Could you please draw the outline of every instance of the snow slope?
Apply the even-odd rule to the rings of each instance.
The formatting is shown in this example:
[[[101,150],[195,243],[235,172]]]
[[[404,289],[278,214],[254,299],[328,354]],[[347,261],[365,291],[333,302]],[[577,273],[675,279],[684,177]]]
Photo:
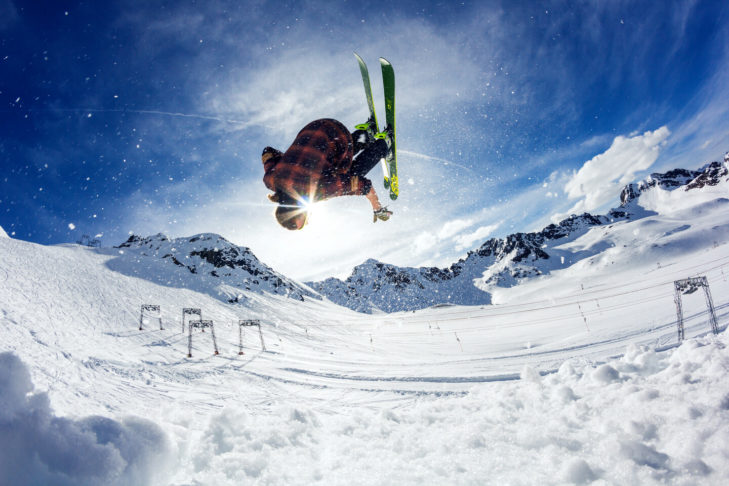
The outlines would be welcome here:
[[[493,305],[441,307],[389,314],[364,315],[328,302],[256,286],[234,287],[251,272],[209,262],[189,238],[174,243],[188,262],[180,266],[154,249],[165,243],[160,237],[146,246],[99,249],[68,245],[46,247],[4,237],[0,244],[0,484],[179,485],[280,484],[725,484],[729,478],[729,341],[724,330],[729,322],[729,254],[727,197],[703,190],[656,198],[663,211],[650,217],[593,227],[556,245],[554,250],[589,255],[571,265],[493,292]],[[702,292],[683,296],[687,341],[677,347],[673,281],[695,275],[707,276],[722,333],[711,335]],[[183,307],[195,307],[214,322],[219,355],[213,355],[212,333],[194,333],[191,359],[180,323]],[[266,352],[254,330],[245,328],[243,356],[238,354],[238,319],[260,319]],[[150,315],[139,330],[141,304],[160,304],[163,331]],[[215,235],[205,235],[207,250],[223,247]]]

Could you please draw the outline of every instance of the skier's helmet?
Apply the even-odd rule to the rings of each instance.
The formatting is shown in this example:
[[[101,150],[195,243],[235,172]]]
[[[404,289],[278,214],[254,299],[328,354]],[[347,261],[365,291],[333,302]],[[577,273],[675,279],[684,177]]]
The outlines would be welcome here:
[[[275,216],[279,224],[283,227],[289,230],[300,230],[308,223],[308,211],[297,205],[287,205],[281,204],[276,209]]]

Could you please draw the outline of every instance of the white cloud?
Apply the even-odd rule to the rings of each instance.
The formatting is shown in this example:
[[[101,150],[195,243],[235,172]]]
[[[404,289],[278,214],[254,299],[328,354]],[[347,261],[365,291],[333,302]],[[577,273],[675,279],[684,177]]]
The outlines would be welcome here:
[[[432,249],[436,245],[438,241],[438,237],[432,233],[428,232],[423,232],[413,239],[413,244],[412,246],[415,253],[420,255]]]
[[[455,240],[457,249],[461,250],[466,250],[471,249],[474,243],[484,240],[494,232],[503,223],[499,222],[491,225],[482,226],[476,230],[470,233],[458,236]]]
[[[319,24],[305,19],[298,28],[286,31],[275,49],[257,49],[250,64],[256,68],[231,72],[223,79],[210,80],[215,86],[203,109],[221,118],[245,121],[228,128],[241,129],[259,127],[287,142],[310,120],[325,117],[337,118],[349,126],[366,121],[367,112],[364,94],[357,64],[351,50],[342,48],[341,39],[364,37],[368,39],[366,45],[352,45],[369,65],[373,94],[379,117],[384,120],[381,77],[378,56],[384,56],[393,63],[397,74],[397,100],[399,116],[417,113],[432,113],[434,105],[445,107],[452,103],[482,102],[487,75],[483,65],[473,59],[472,50],[466,47],[475,35],[485,35],[481,26],[471,26],[469,31],[445,31],[430,23],[393,16],[388,27],[388,37],[372,36],[372,26],[355,24],[342,33],[337,29],[324,35]],[[481,42],[483,48],[493,53],[499,48],[498,39],[489,37]],[[505,81],[490,79],[490,90],[504,89]],[[327,15],[333,15],[337,7],[328,7]]]
[[[608,150],[586,162],[579,171],[574,172],[572,177],[565,185],[564,189],[570,199],[579,199],[569,211],[570,214],[591,211],[602,207],[608,203],[614,201],[622,186],[633,181],[636,173],[648,169],[656,160],[670,133],[668,127],[664,126],[654,131],[647,131],[641,135],[629,137],[617,136]]]
[[[309,121],[320,118],[329,117],[348,121],[353,113],[362,111],[364,123],[364,95],[360,86],[354,82],[344,85],[338,81],[342,65],[350,65],[356,70],[354,58],[348,62],[343,57],[313,56],[304,48],[288,50],[260,69],[252,71],[244,78],[233,82],[226,93],[212,101],[212,110],[223,116],[246,120],[245,125],[236,124],[234,128],[257,126],[265,128],[271,137],[276,137],[290,142],[298,131]]]
[[[446,222],[438,233],[438,239],[446,239],[451,237],[466,228],[473,224],[473,220],[469,219],[457,219],[450,221]]]

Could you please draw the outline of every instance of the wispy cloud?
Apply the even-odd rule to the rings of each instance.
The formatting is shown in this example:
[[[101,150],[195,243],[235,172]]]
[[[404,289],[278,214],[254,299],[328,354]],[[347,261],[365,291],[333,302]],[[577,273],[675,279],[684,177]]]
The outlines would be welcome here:
[[[498,221],[497,223],[480,227],[474,231],[467,234],[463,234],[459,235],[455,238],[456,248],[462,251],[473,249],[474,245],[485,240],[494,233],[502,223]]]
[[[10,26],[18,20],[18,16],[17,9],[11,0],[0,0],[0,31]]]

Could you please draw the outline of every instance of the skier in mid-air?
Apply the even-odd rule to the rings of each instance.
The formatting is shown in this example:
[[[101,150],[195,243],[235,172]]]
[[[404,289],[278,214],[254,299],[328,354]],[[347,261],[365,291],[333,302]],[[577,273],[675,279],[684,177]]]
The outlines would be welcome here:
[[[274,215],[281,226],[290,230],[302,229],[307,223],[309,214],[308,206],[315,202],[340,196],[359,195],[367,197],[373,209],[373,222],[388,220],[393,213],[381,205],[371,182],[365,176],[382,159],[387,157],[390,144],[388,140],[374,137],[368,130],[357,130],[352,133],[339,121],[332,119],[319,119],[307,124],[299,133],[290,147],[283,153],[271,147],[263,149],[262,158],[265,173],[263,179],[267,188],[274,192],[267,197],[273,202],[278,204]]]

